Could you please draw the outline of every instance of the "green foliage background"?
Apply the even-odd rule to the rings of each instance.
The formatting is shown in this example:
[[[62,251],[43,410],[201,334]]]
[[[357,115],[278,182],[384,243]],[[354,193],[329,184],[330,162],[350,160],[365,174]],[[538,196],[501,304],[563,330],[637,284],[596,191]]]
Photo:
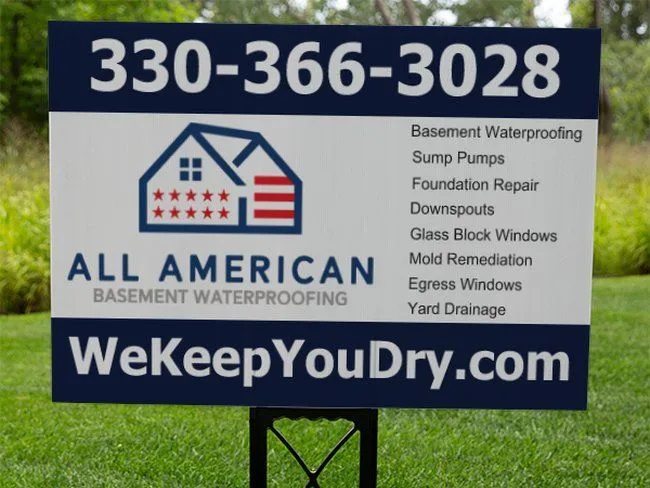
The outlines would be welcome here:
[[[102,1],[74,0],[0,0],[0,105],[0,124],[10,116],[17,116],[32,123],[42,125],[47,122],[47,21],[52,20],[64,20],[95,21],[99,20],[136,21],[185,22],[198,18],[198,3],[181,0],[130,0],[120,1],[108,0]]]
[[[629,40],[618,40],[604,44],[602,48],[601,69],[601,77],[609,88],[613,111],[615,115],[613,123],[613,137],[634,142],[639,142],[650,139],[650,41],[636,42]]]
[[[20,125],[5,126],[2,137],[6,142],[0,148],[0,313],[13,312],[22,313],[49,309],[50,294],[49,289],[50,284],[49,201],[47,146],[44,140],[34,131],[28,131]]]
[[[594,275],[603,276],[650,273],[650,146],[632,146],[620,143],[600,148],[599,152],[597,182],[594,237]]]

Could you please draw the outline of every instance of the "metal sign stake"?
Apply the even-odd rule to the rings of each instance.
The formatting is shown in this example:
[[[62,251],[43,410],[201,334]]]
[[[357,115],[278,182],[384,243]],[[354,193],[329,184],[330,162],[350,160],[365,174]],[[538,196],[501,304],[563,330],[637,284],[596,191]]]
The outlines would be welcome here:
[[[377,451],[378,413],[376,409],[329,409],[307,408],[296,409],[288,408],[251,408],[249,419],[250,451],[250,488],[267,488],[267,444],[269,431],[275,435],[289,451],[308,478],[305,488],[321,488],[318,478],[329,463],[346,443],[350,439],[358,432],[360,437],[359,472],[359,488],[377,488]],[[274,425],[276,421],[284,418],[294,420],[302,419],[315,420],[322,419],[332,421],[343,419],[352,422],[353,426],[337,443],[316,469],[311,469],[295,449]]]

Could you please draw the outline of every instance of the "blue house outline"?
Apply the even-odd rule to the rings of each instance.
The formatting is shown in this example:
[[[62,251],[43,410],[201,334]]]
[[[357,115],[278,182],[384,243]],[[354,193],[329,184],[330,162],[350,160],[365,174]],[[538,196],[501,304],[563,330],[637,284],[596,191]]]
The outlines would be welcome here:
[[[302,234],[302,181],[260,133],[242,130],[196,123],[190,123],[139,179],[139,232],[185,233],[218,233],[241,234]],[[290,179],[294,186],[295,202],[294,200],[295,213],[293,226],[247,225],[247,199],[241,196],[238,201],[239,221],[237,225],[181,224],[168,224],[148,223],[147,184],[169,160],[181,145],[191,137],[206,151],[212,161],[238,186],[245,186],[245,182],[241,179],[202,134],[210,134],[249,140],[249,142],[244,148],[232,161],[233,165],[239,168],[256,148],[261,147],[283,173]],[[209,166],[205,164],[204,171]]]

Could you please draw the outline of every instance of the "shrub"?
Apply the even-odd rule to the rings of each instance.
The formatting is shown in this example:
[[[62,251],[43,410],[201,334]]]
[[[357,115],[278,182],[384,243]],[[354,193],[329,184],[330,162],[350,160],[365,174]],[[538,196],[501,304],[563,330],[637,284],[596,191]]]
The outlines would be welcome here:
[[[29,189],[12,192],[8,185],[3,185],[0,196],[0,312],[29,312],[49,309],[49,259],[50,255],[49,240],[49,193],[47,184],[41,183]]]
[[[49,234],[49,193],[47,181],[47,155],[46,144],[43,138],[18,125],[8,125],[0,136],[2,143],[0,147],[0,313],[21,313],[49,309],[49,281],[50,277],[49,262],[50,253]]]
[[[599,150],[599,163],[596,199],[594,241],[594,275],[650,274],[650,146],[628,146],[619,143]]]

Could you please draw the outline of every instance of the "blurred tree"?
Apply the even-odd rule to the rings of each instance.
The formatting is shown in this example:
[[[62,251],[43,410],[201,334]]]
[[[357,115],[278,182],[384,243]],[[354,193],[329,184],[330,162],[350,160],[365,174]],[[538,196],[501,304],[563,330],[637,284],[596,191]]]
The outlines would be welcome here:
[[[618,138],[622,138],[635,142],[650,139],[650,41],[636,42],[630,40],[611,41],[603,45],[601,67],[601,86],[608,87],[612,116],[610,134]]]
[[[197,18],[200,4],[199,0],[158,0],[116,1],[72,0],[0,0],[0,123],[5,117],[15,116],[36,124],[46,123],[47,117],[47,20],[93,20],[162,21],[169,22],[192,21]]]
[[[304,0],[299,2],[295,0],[241,0],[237,2],[230,0],[204,0],[202,14],[205,19],[217,22],[274,23],[348,24],[385,25],[419,25],[435,23],[434,15],[438,8],[438,0],[349,0],[346,8],[339,8],[338,0]]]
[[[599,129],[602,134],[618,136],[633,140],[650,137],[650,56],[650,0],[570,0],[570,9],[573,27],[601,27],[603,34],[603,47],[600,92],[600,100]]]
[[[283,23],[312,23],[316,21],[315,13],[320,10],[316,4],[327,3],[325,2],[315,2],[311,0],[304,2],[304,6],[300,7],[289,0],[202,0],[201,5],[201,16],[206,21],[225,23],[268,23],[272,24]]]
[[[642,40],[650,39],[650,0],[570,0],[570,9],[573,27],[592,27],[598,24],[603,30],[603,36],[606,41],[619,39]]]
[[[534,13],[534,8],[540,0],[466,0],[468,1],[452,4],[450,8],[457,16],[457,25],[492,25],[501,26],[506,25],[524,27],[534,27],[538,25]]]
[[[0,83],[0,96],[4,102],[5,114],[26,116],[29,118],[37,112],[43,117],[46,113],[45,103],[46,83],[47,74],[46,67],[46,31],[47,19],[56,17],[57,2],[42,2],[34,0],[3,0],[0,6]]]

